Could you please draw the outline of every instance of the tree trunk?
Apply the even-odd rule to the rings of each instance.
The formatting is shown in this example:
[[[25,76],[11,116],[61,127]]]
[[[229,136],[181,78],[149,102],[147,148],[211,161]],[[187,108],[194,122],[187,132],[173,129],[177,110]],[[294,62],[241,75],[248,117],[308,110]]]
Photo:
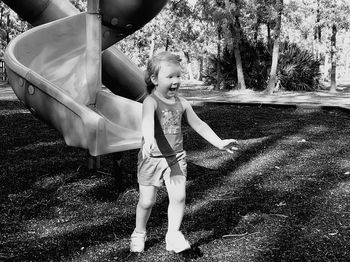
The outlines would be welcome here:
[[[276,7],[278,14],[276,24],[274,31],[274,41],[272,57],[272,63],[271,68],[268,85],[266,91],[267,93],[272,94],[275,88],[277,81],[277,70],[279,54],[280,37],[281,23],[282,14],[283,8],[283,0],[277,0]]]
[[[4,26],[3,21],[5,9],[4,7],[1,7],[0,18],[0,25],[2,29]]]
[[[320,6],[320,0],[317,0],[316,20],[316,25],[314,29],[314,33],[315,49],[315,55],[316,59],[319,59],[320,56],[319,51],[321,44],[321,25],[319,24],[321,19]]]
[[[230,27],[233,39],[233,50],[236,62],[237,78],[238,83],[237,84],[237,89],[241,90],[245,90],[246,86],[244,77],[243,68],[240,50],[240,44],[242,36],[241,31],[241,27],[239,19],[239,10],[235,12],[236,14],[234,15],[231,13],[229,0],[225,0],[225,4],[226,10],[228,13],[230,17],[232,22]],[[239,8],[239,2],[240,1],[236,0],[235,1],[236,8]]]
[[[10,16],[8,13],[7,18],[7,29],[9,30],[6,30],[6,45],[8,45],[11,39],[10,38],[10,32],[9,34],[10,29],[9,31],[10,25]]]
[[[194,78],[192,68],[190,56],[188,51],[183,51],[184,54],[186,58],[187,69],[190,81],[191,80],[195,79]]]
[[[203,79],[203,75],[204,61],[203,56],[200,56],[199,59],[199,70],[197,79],[198,81],[202,81]]]
[[[221,65],[220,61],[221,59],[221,28],[222,27],[218,26],[218,37],[217,52],[216,69],[216,74],[217,72],[216,79],[216,85],[214,86],[214,90],[218,90],[220,89],[220,85],[222,80]]]
[[[167,38],[166,41],[165,51],[168,51],[170,43],[169,38]]]
[[[155,35],[153,32],[151,36],[151,41],[149,54],[149,58],[153,57],[154,53],[155,45]]]
[[[273,47],[272,58],[272,62],[269,79],[268,84],[266,91],[268,94],[272,94],[275,88],[277,81],[277,69],[279,54],[279,40],[275,41],[277,40],[275,39]]]
[[[345,66],[345,74],[346,78],[349,78],[350,73],[350,69],[349,67],[350,63],[349,58],[350,52],[348,51],[346,55]]]
[[[3,23],[4,15],[4,11],[5,11],[4,7],[1,8],[0,17],[0,48],[3,49],[3,45],[2,42],[6,40],[7,35],[6,31],[1,28],[5,28],[4,21]]]
[[[331,45],[331,83],[330,92],[336,92],[336,86],[337,88],[336,81],[336,39],[337,29],[336,24],[333,24],[332,28]]]
[[[253,38],[255,43],[257,43],[258,39],[260,25],[260,21],[259,17],[258,17],[254,25],[253,32],[254,30],[254,34]]]
[[[328,53],[325,53],[325,58],[323,72],[323,80],[329,80],[329,55]]]
[[[238,84],[237,89],[242,90],[246,90],[245,79],[244,80],[243,68],[240,51],[238,45],[234,45],[234,54],[236,62],[237,72],[237,76]]]
[[[270,51],[272,50],[272,46],[271,33],[271,28],[270,24],[272,23],[268,22],[267,25],[267,36],[268,50]]]

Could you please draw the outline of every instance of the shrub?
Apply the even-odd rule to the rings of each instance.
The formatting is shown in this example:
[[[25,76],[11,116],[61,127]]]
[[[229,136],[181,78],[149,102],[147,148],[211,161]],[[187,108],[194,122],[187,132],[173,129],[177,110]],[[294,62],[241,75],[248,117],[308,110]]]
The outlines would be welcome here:
[[[289,91],[311,91],[316,89],[320,86],[320,81],[319,61],[315,59],[311,52],[303,49],[294,43],[283,42],[280,47],[280,52],[277,77],[280,82],[280,87]],[[240,45],[245,80],[247,88],[255,90],[262,90],[266,88],[266,84],[268,79],[271,65],[271,55],[266,44],[262,42],[258,42],[254,44],[245,41]],[[221,72],[225,81],[224,89],[234,89],[237,84],[236,64],[233,51],[226,46],[220,59]],[[213,56],[209,58],[209,64],[206,75],[206,84],[216,84],[216,80],[217,68],[216,70],[217,57]]]
[[[252,89],[257,90],[261,90],[265,87],[268,74],[268,69],[270,65],[270,55],[264,43],[260,42],[254,45],[250,44],[251,43],[245,41],[240,47],[244,73],[245,77],[246,87]],[[224,88],[229,89],[234,89],[237,84],[237,78],[236,63],[233,51],[226,46],[223,50],[222,55],[220,59],[220,63],[222,75],[225,80]],[[217,70],[216,65],[218,57],[213,55],[209,59],[209,64],[207,71],[205,75],[207,84],[216,84],[216,80]]]
[[[285,42],[281,44],[280,51],[279,63],[278,68],[278,72],[277,76],[283,89],[290,91],[312,91],[319,88],[320,84],[320,79],[321,75],[319,70],[320,62],[314,58],[313,54],[309,51],[301,48],[294,43]]]

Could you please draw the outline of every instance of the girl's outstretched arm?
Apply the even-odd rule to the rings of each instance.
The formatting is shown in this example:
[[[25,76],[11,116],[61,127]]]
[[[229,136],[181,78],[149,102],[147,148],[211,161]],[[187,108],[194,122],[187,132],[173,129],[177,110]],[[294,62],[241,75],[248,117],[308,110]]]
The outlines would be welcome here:
[[[180,98],[185,111],[185,114],[188,122],[191,127],[200,135],[210,143],[216,147],[221,150],[225,150],[230,153],[233,153],[233,151],[239,149],[235,146],[237,145],[237,140],[233,139],[223,139],[225,140],[220,139],[217,135],[204,121],[200,119],[193,109],[189,102],[185,99],[184,98]]]

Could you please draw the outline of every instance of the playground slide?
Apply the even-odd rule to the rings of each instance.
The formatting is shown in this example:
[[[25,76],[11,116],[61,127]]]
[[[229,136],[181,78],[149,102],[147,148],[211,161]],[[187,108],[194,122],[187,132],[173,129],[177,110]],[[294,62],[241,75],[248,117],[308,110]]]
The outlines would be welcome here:
[[[91,73],[86,65],[87,53],[87,13],[79,13],[68,1],[56,0],[41,1],[37,0],[4,1],[23,18],[36,26],[14,39],[7,48],[5,55],[9,81],[14,91],[18,97],[29,109],[36,116],[60,131],[68,145],[89,149],[90,154],[94,156],[137,148],[140,146],[141,130],[141,104],[132,100],[142,100],[145,91],[141,71],[124,55],[118,49],[109,46],[140,28],[159,12],[166,3],[166,0],[100,0],[101,11],[103,15],[102,48],[109,48],[102,53],[102,81],[112,92],[91,86],[87,81]],[[120,94],[126,97],[119,96],[112,93]]]

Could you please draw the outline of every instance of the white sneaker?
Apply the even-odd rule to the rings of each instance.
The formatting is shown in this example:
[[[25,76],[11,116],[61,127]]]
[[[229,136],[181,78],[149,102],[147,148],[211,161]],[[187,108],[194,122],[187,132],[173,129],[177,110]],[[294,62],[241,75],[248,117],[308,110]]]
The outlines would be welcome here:
[[[191,248],[191,247],[190,243],[186,240],[183,234],[179,231],[172,233],[167,233],[166,236],[166,250],[169,251],[174,251],[175,253],[179,253],[183,251]]]
[[[133,252],[143,252],[144,250],[145,244],[146,238],[147,240],[146,232],[142,233],[136,232],[135,229],[131,236],[130,247],[130,251]]]

